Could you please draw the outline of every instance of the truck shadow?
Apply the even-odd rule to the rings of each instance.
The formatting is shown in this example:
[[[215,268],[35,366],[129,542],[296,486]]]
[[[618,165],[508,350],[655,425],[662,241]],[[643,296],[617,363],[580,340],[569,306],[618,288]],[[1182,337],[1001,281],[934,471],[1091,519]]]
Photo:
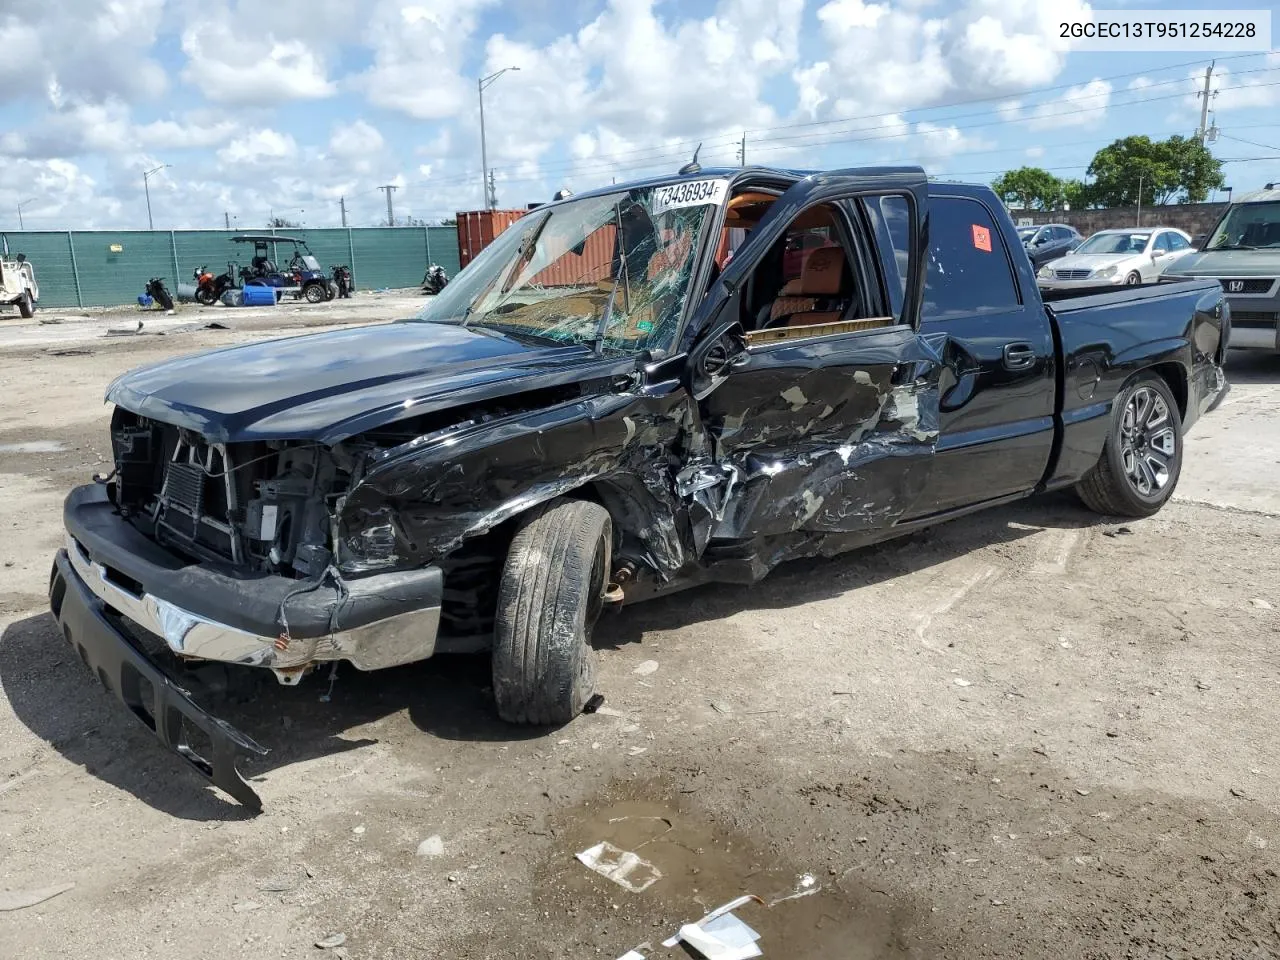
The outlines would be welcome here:
[[[280,687],[271,676],[250,668],[215,668],[213,683],[200,673],[189,685],[199,702],[270,750],[268,755],[240,765],[248,780],[290,765],[358,749],[376,742],[359,734],[366,725],[404,711],[418,731],[447,741],[519,741],[553,736],[554,730],[506,725],[497,718],[492,705],[488,656],[454,656],[367,674],[343,664],[331,684],[327,667],[295,687]],[[0,683],[17,718],[70,762],[157,809],[187,820],[232,820],[252,815],[228,800],[167,751],[94,680],[60,634],[47,612],[13,622],[0,637]],[[689,603],[690,592],[655,600],[610,616],[597,633],[599,646],[615,647],[642,640],[646,631],[702,623],[741,611],[797,606],[941,564],[982,545],[1016,541],[1046,527],[1081,528],[1102,522],[1066,496],[1049,496],[971,516],[913,536],[835,558],[795,561],[755,586],[711,585],[697,589],[698,603]]]

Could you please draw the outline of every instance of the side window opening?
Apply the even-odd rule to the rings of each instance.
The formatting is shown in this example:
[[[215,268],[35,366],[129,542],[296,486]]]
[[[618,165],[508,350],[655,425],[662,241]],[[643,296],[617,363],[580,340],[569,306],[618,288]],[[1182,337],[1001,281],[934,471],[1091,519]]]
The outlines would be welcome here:
[[[755,268],[744,289],[742,321],[750,343],[828,335],[895,324],[895,319],[876,315],[879,297],[874,274],[869,277],[846,215],[837,203],[821,203],[798,214]],[[758,201],[750,193],[732,200],[725,233],[742,229],[744,235],[759,221],[775,198],[769,196]],[[726,239],[722,237],[721,252],[725,251]]]

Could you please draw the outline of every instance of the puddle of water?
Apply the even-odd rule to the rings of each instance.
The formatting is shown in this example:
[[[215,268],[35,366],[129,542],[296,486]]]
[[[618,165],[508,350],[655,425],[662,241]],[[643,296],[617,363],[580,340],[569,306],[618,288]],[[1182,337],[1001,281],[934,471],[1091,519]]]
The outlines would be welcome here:
[[[62,452],[66,449],[64,444],[56,441],[39,440],[34,441],[0,444],[0,454],[11,453],[55,453]]]
[[[854,874],[832,874],[825,863],[793,863],[785,853],[768,852],[711,819],[694,805],[652,784],[620,783],[588,805],[558,815],[561,853],[541,868],[534,909],[550,911],[566,900],[579,905],[583,913],[611,926],[609,942],[595,941],[605,955],[620,956],[636,943],[649,940],[656,949],[654,958],[682,956],[681,948],[667,951],[657,945],[684,923],[692,923],[715,908],[747,892],[761,897],[767,906],[747,905],[736,914],[762,935],[759,944],[766,957],[786,955],[791,960],[864,960],[886,960],[907,955],[902,946],[919,906],[893,901],[884,893],[863,888]],[[584,867],[573,855],[603,841],[651,863],[662,876],[642,893],[632,893]]]

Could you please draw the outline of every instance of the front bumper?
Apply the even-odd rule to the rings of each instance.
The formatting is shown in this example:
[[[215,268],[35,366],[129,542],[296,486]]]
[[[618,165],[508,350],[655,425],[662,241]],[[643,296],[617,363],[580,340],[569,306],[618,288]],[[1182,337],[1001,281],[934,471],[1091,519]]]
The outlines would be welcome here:
[[[1228,295],[1226,299],[1231,311],[1232,327],[1230,346],[1234,348],[1246,348],[1272,350],[1280,350],[1280,296]]]
[[[425,659],[434,653],[443,593],[442,573],[438,567],[372,575],[344,582],[345,592],[330,582],[313,584],[282,576],[248,575],[229,567],[188,563],[148,539],[119,516],[100,484],[73,489],[64,506],[64,522],[68,535],[66,555],[80,582],[103,604],[164,641],[180,657],[270,668],[281,683],[294,684],[319,661],[347,660],[361,670],[379,669]]]
[[[50,582],[50,601],[52,612],[63,634],[95,676],[169,749],[186,761],[189,766],[245,806],[260,811],[262,801],[235,768],[239,754],[265,755],[267,751],[247,736],[197,705],[184,689],[107,619],[107,606],[91,592],[75,570],[65,550],[60,550],[55,559]],[[203,734],[205,755],[191,742],[191,727]]]
[[[1119,274],[1118,276],[1107,278],[1090,278],[1075,280],[1037,277],[1036,282],[1038,287],[1043,290],[1078,290],[1093,289],[1101,291],[1123,286],[1126,274]]]

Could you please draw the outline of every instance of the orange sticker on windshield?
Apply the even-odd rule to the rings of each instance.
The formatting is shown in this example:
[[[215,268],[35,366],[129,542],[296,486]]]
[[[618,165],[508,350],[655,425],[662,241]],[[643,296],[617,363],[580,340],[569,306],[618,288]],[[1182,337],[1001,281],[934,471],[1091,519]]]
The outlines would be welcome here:
[[[990,229],[974,224],[972,227],[973,247],[988,253],[992,252],[992,245]]]

